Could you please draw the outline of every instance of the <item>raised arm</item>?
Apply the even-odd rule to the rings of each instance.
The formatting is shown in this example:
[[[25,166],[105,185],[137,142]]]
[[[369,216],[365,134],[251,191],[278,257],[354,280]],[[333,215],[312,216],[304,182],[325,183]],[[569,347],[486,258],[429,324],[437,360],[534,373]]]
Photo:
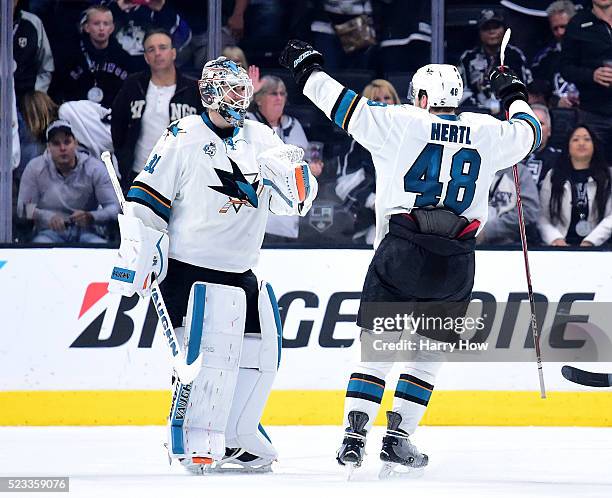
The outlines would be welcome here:
[[[518,77],[507,68],[499,68],[493,70],[490,75],[490,80],[495,94],[501,99],[510,120],[500,123],[496,134],[493,138],[504,154],[504,160],[499,162],[499,169],[504,169],[510,164],[516,164],[532,152],[538,149],[541,143],[541,125],[535,114],[529,106],[526,86]]]
[[[309,99],[332,121],[351,135],[358,142],[371,152],[382,149],[394,129],[393,124],[394,106],[370,101],[356,92],[344,86],[323,71],[323,56],[305,41],[291,40],[281,54],[280,63],[291,71],[298,86]],[[404,117],[404,126],[409,125]]]

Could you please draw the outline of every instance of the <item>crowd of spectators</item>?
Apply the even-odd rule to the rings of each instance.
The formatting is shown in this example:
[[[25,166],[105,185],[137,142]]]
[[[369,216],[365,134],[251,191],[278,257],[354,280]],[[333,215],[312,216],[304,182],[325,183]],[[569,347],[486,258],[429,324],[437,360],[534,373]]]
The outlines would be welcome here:
[[[99,158],[102,150],[110,150],[124,190],[144,167],[155,142],[173,120],[203,112],[196,81],[207,57],[208,27],[206,3],[187,0],[14,0],[13,38],[15,107],[13,111],[14,241],[25,243],[117,243],[116,215],[119,209]],[[465,89],[460,111],[487,113],[503,119],[502,107],[491,89],[487,75],[500,61],[500,45],[505,28],[513,28],[512,40],[506,49],[506,64],[528,84],[529,99],[542,124],[542,145],[518,166],[528,240],[532,245],[563,246],[602,246],[610,244],[612,232],[612,36],[612,0],[473,1],[446,0],[446,62],[456,64],[464,79]],[[294,3],[277,0],[222,0],[222,54],[247,68],[256,90],[248,117],[269,125],[284,142],[302,147],[321,186],[319,196],[306,218],[270,216],[265,244],[339,247],[371,245],[374,236],[375,172],[369,153],[330,122],[302,96],[287,73],[278,66],[277,57],[286,40],[294,36],[309,41],[325,55],[327,71],[373,101],[405,105],[412,72],[430,60],[431,38],[431,2],[424,0],[312,0]],[[513,170],[499,171],[490,191],[489,221],[477,239],[481,245],[520,244]]]

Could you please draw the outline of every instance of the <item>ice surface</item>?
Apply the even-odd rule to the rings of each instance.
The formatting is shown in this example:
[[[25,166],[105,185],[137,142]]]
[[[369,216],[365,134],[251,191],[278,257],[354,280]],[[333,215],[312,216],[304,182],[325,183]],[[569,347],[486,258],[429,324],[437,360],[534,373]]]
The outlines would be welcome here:
[[[70,493],[56,496],[97,498],[145,497],[149,498],[234,497],[287,497],[307,496],[316,498],[339,497],[397,498],[560,497],[612,497],[612,428],[420,427],[413,440],[430,458],[430,464],[424,476],[419,479],[378,481],[377,476],[380,465],[378,455],[383,429],[377,426],[368,437],[366,461],[361,469],[356,470],[351,481],[347,482],[344,470],[335,463],[334,455],[341,438],[341,429],[337,427],[272,426],[265,428],[281,454],[272,474],[194,476],[185,474],[180,465],[169,466],[164,446],[165,427],[0,427],[0,474],[4,476],[70,476]]]

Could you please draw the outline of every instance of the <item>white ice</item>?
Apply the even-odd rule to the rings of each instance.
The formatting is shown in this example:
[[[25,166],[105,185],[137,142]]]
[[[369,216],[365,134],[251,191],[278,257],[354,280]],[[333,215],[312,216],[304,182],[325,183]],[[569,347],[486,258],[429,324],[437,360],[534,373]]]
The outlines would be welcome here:
[[[612,428],[581,428],[421,427],[412,439],[430,457],[430,464],[424,476],[416,479],[379,481],[377,476],[380,465],[378,455],[383,428],[375,427],[368,439],[366,461],[361,469],[356,470],[351,481],[347,482],[345,472],[335,462],[334,455],[341,438],[340,427],[298,426],[291,427],[271,426],[266,428],[281,455],[271,474],[195,476],[185,474],[180,465],[169,466],[164,447],[165,428],[154,427],[0,427],[0,476],[70,476],[70,493],[56,496],[97,498],[133,498],[250,497],[307,496],[315,498],[340,497],[396,498],[555,497],[612,497]]]

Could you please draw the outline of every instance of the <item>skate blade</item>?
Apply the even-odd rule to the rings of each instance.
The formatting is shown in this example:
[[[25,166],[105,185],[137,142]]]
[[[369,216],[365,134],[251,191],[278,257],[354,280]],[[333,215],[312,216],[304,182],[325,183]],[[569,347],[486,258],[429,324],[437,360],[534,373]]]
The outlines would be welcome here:
[[[194,456],[189,459],[192,460],[188,463],[184,460],[181,461],[181,463],[186,470],[190,473],[196,475],[202,475],[208,472],[208,471],[214,464],[213,458],[207,457],[202,457]]]
[[[272,463],[268,464],[257,467],[233,466],[226,466],[222,465],[212,466],[207,469],[205,473],[208,474],[259,474],[272,472]]]
[[[359,466],[353,463],[345,463],[346,469],[345,468],[346,476],[346,480],[350,482],[353,477],[353,475],[356,468]]]
[[[414,468],[408,467],[395,463],[384,463],[381,468],[378,475],[379,479],[383,480],[392,479],[411,479],[421,477],[424,473],[426,467]]]
[[[210,464],[203,465],[191,464],[187,464],[183,466],[190,474],[197,475],[203,475],[209,473]]]

